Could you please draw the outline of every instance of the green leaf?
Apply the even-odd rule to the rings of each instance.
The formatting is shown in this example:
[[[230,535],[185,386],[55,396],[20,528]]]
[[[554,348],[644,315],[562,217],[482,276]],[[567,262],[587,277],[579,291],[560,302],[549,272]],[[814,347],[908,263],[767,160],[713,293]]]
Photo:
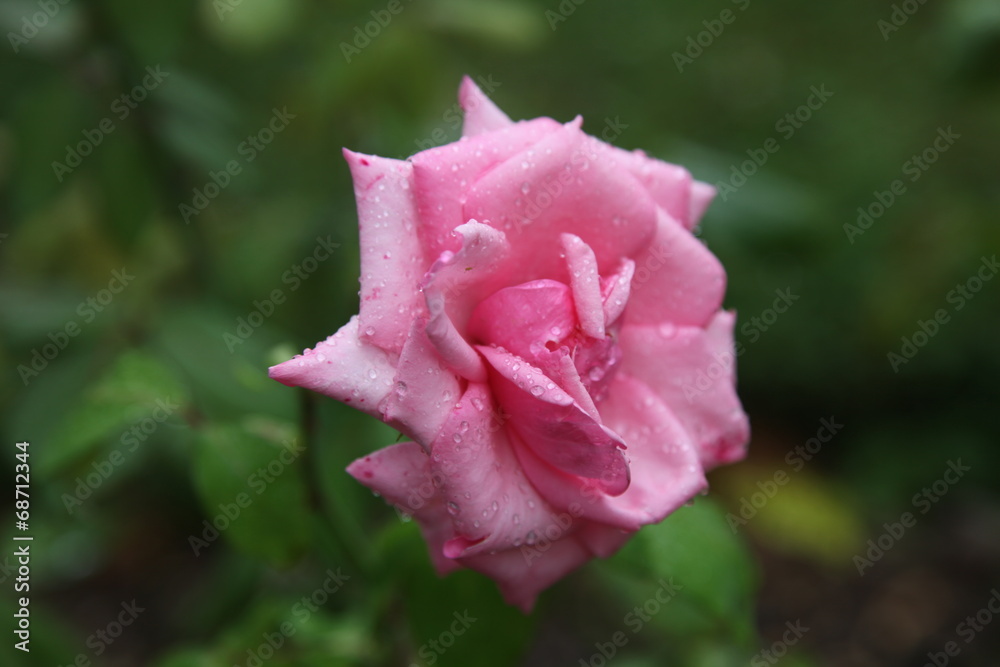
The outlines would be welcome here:
[[[728,527],[722,510],[712,502],[700,498],[694,505],[682,508],[659,524],[642,528],[615,557],[596,567],[616,589],[626,594],[630,608],[653,599],[658,589],[667,584],[676,584],[677,592],[667,603],[654,605],[657,611],[648,615],[650,622],[672,637],[685,637],[686,645],[693,647],[699,636],[751,648],[755,645],[753,614],[753,597],[755,589],[755,576],[753,562],[746,548]]]
[[[494,582],[483,575],[467,570],[456,571],[442,579],[436,575],[426,555],[427,551],[416,525],[412,523],[393,523],[383,543],[386,549],[398,552],[386,557],[386,561],[402,567],[395,570],[395,576],[402,580],[392,583],[403,595],[412,642],[409,659],[412,664],[464,667],[468,665],[505,667],[518,664],[533,633],[535,615],[526,615],[503,601]]]
[[[176,415],[187,401],[186,389],[176,378],[171,370],[155,358],[140,350],[129,350],[122,354],[116,361],[86,392],[58,429],[47,447],[43,449],[38,460],[38,473],[43,476],[57,473],[91,455],[110,438],[125,444],[131,427],[154,414]],[[143,432],[143,441],[149,433]]]
[[[304,448],[294,437],[292,427],[284,423],[258,417],[248,419],[238,425],[212,426],[200,433],[194,460],[195,483],[207,516],[202,534],[191,537],[192,548],[198,553],[211,547],[217,538],[215,531],[223,535],[243,552],[259,557],[278,567],[290,566],[307,550],[311,543],[310,520],[306,490],[298,460]]]

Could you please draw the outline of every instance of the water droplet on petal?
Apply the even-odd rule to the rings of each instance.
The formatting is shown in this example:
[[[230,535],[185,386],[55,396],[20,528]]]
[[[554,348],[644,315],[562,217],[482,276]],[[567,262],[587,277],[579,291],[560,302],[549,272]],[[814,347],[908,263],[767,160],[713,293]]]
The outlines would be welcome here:
[[[539,397],[544,394],[545,390],[542,386],[538,385],[531,386],[530,392],[534,397]]]
[[[458,505],[452,501],[448,501],[446,505],[448,514],[449,513],[452,517],[460,513],[460,509]]]

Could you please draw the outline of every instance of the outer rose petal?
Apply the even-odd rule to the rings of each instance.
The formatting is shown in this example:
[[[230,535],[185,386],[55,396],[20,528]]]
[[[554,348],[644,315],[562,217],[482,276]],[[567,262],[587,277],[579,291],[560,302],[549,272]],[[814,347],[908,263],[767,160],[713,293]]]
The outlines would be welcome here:
[[[647,384],[676,414],[697,445],[702,463],[707,469],[743,458],[749,436],[749,424],[735,391],[733,332],[735,314],[721,310],[706,328],[640,325],[627,324],[620,332],[620,343],[624,354],[621,370]]]
[[[625,312],[625,323],[648,324],[666,322],[682,325],[704,326],[714,315],[721,305],[726,285],[725,271],[713,254],[693,235],[660,210],[658,218],[656,236],[646,248],[635,257],[636,271],[632,284],[632,293]]]
[[[462,204],[465,200],[469,186],[484,173],[535,144],[544,137],[558,130],[561,126],[550,118],[539,118],[520,122],[498,131],[466,138],[454,143],[419,152],[409,159],[414,165],[415,194],[420,222],[418,235],[428,257],[438,257],[444,250],[457,250],[458,244],[451,231],[475,216],[464,216]]]
[[[386,352],[361,340],[358,333],[359,317],[355,316],[335,334],[293,358],[269,369],[269,376],[287,386],[298,386],[324,394],[374,416],[381,417],[380,405],[391,391],[395,369],[391,363]]]
[[[494,104],[482,91],[470,77],[464,76],[461,83],[459,93],[459,102],[464,113],[463,128],[463,136],[473,136],[491,131],[498,130],[513,124],[509,117]]]
[[[565,279],[564,262],[553,249],[559,247],[560,233],[569,232],[577,235],[594,250],[600,274],[609,273],[615,269],[622,257],[634,256],[649,242],[656,230],[655,204],[641,184],[629,173],[608,161],[606,151],[595,148],[574,122],[563,126],[534,145],[481,176],[468,190],[463,217],[481,220],[506,232],[519,270],[511,279],[514,284],[540,278]]]
[[[348,466],[347,471],[358,481],[380,495],[401,513],[414,516],[420,525],[434,565],[439,574],[443,575],[460,568],[459,564],[443,555],[443,545],[455,535],[451,522],[430,472],[430,458],[416,442],[402,442],[379,450],[357,460]]]
[[[716,187],[699,181],[693,181],[692,185],[690,205],[690,217],[691,223],[687,226],[692,229],[698,222],[704,214],[716,193]]]
[[[383,417],[386,422],[415,440],[427,449],[444,424],[462,391],[458,378],[442,364],[433,345],[426,337],[424,320],[418,319],[413,322],[409,336],[400,355],[394,380],[394,386],[383,406]]]
[[[416,232],[417,218],[415,202],[412,196],[413,166],[408,162],[354,153],[345,149],[344,154],[353,176],[358,210],[361,254],[361,297],[359,318],[361,337],[388,351],[397,353],[401,350],[409,328],[408,322],[423,311],[423,301],[417,287],[426,265]]]
[[[593,555],[585,545],[573,536],[552,541],[545,553],[538,550],[532,554],[527,550],[510,550],[491,555],[483,555],[461,559],[461,563],[494,579],[507,603],[519,607],[525,614],[531,611],[539,593],[588,561]]]
[[[608,397],[601,405],[602,416],[608,424],[621,433],[628,447],[632,480],[628,491],[616,497],[608,496],[591,484],[586,484],[546,464],[525,446],[517,446],[516,451],[528,477],[552,505],[581,517],[629,531],[637,530],[642,525],[659,522],[704,488],[706,483],[694,443],[681,423],[658,397],[641,382],[620,373],[614,378]]]
[[[494,412],[490,390],[486,385],[470,383],[466,392],[454,409],[431,448],[431,474],[440,481],[440,493],[455,529],[456,537],[444,545],[444,555],[454,558],[515,548],[526,543],[533,543],[552,522],[552,510],[525,478],[512,451],[502,417]]]
[[[691,202],[692,178],[688,170],[680,166],[648,157],[644,151],[638,150],[629,152],[615,148],[615,154],[622,159],[628,170],[641,181],[660,208],[688,229],[692,228],[697,220],[691,218]]]
[[[629,484],[629,467],[623,452],[619,448],[622,444],[620,438],[574,402],[571,396],[538,369],[526,361],[498,348],[477,346],[493,370],[490,374],[490,384],[503,409],[512,415],[510,426],[538,457],[568,474],[590,479],[610,494],[618,495],[626,490]]]

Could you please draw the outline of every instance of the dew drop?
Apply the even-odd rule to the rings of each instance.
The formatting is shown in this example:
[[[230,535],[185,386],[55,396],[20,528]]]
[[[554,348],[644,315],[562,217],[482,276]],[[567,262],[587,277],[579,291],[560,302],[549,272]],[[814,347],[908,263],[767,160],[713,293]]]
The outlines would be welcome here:
[[[536,397],[540,397],[546,391],[543,387],[539,385],[533,385],[530,390],[531,394]]]
[[[447,511],[451,516],[455,516],[460,513],[460,509],[458,505],[452,501],[448,501],[446,507],[447,507]]]
[[[512,518],[512,522],[516,525],[520,524],[520,518],[518,514],[514,514]]]
[[[369,337],[374,335],[375,331],[374,327],[370,326],[369,326],[365,328],[364,334]]]

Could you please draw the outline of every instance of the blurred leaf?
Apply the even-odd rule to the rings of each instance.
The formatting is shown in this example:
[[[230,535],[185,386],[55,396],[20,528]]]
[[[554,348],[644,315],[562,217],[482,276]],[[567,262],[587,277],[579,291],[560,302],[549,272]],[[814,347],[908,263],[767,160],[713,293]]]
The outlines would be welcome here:
[[[749,648],[755,643],[753,608],[755,581],[754,564],[746,548],[730,529],[721,508],[701,497],[693,506],[684,507],[659,524],[642,528],[615,557],[595,567],[628,593],[631,603],[652,596],[664,583],[675,583],[679,590],[668,603],[656,606],[659,612],[650,615],[653,621],[672,636],[685,637],[692,647],[691,635],[714,635],[718,640]]]
[[[89,455],[111,437],[121,437],[124,444],[126,427],[139,420],[148,417],[157,407],[168,415],[183,407],[187,400],[187,390],[180,384],[171,370],[155,358],[140,350],[130,350],[121,355],[107,372],[88,388],[78,404],[66,418],[38,460],[38,473],[44,476],[56,473]]]
[[[461,570],[441,578],[436,575],[428,560],[426,548],[415,523],[397,523],[393,522],[383,536],[385,549],[392,552],[385,560],[393,565],[394,590],[401,592],[406,609],[412,641],[411,663],[419,665],[504,667],[518,663],[533,633],[535,616],[525,614],[503,601],[494,582],[483,575],[467,570]]]
[[[526,49],[536,46],[544,40],[546,34],[551,32],[542,12],[535,7],[519,2],[501,2],[497,0],[482,0],[473,4],[457,0],[435,0],[426,5],[426,23],[432,28],[451,31],[474,40],[485,39],[502,46],[514,49]]]
[[[193,537],[192,545],[198,552],[211,546],[216,532],[223,534],[242,551],[261,558],[278,567],[286,567],[295,562],[311,544],[310,513],[306,500],[306,489],[298,461],[303,447],[293,436],[294,430],[284,423],[258,418],[245,420],[241,425],[210,426],[200,433],[194,460],[195,483],[208,518],[202,535]]]

